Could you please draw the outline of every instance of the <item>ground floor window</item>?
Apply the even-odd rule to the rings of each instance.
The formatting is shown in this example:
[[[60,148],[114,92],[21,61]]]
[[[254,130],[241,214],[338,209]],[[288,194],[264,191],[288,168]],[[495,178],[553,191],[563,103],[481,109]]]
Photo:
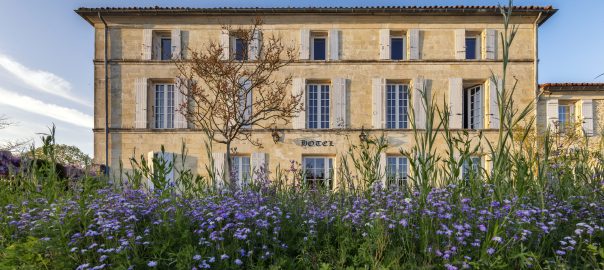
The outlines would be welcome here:
[[[251,178],[250,161],[250,156],[235,156],[231,158],[232,162],[232,169],[231,176],[241,185],[246,185]]]
[[[471,156],[469,159],[464,161],[462,168],[462,178],[468,180],[471,174],[476,175],[480,175],[480,171],[482,167],[481,164],[481,157],[475,156]]]
[[[309,189],[314,189],[323,188],[330,189],[332,184],[333,174],[333,159],[328,157],[303,157],[304,178],[305,184]]]
[[[573,102],[565,101],[561,101],[560,103],[559,101],[558,111],[559,125],[559,129],[560,133],[566,133],[570,131],[574,128],[573,124],[574,120],[574,113],[575,107]]]
[[[408,158],[401,156],[388,156],[387,159],[387,182],[386,184],[388,188],[399,188],[403,187],[406,183],[408,178]]]

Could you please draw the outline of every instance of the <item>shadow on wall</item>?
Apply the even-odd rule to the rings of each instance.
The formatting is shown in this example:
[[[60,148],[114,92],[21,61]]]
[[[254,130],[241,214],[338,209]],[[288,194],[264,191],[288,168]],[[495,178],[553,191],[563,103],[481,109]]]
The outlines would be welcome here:
[[[134,171],[129,160],[132,158],[136,159],[140,164],[141,155],[148,160],[149,156],[149,152],[144,153],[140,152],[136,152],[136,148],[132,156],[125,158],[117,155],[112,157],[111,177],[115,182],[124,181],[124,182],[128,180],[126,175],[132,175]],[[205,174],[205,167],[200,171],[198,171],[199,159],[196,157],[189,155],[186,156],[181,153],[170,152],[174,155],[174,165],[176,170],[174,170],[174,179],[178,179],[180,171],[189,170],[195,175],[201,175]],[[166,149],[166,154],[170,150],[174,149]],[[122,162],[122,166],[120,169],[120,160]],[[159,147],[155,152],[160,152]],[[121,151],[121,147],[119,147],[119,151]],[[113,134],[119,136],[119,134]],[[116,151],[114,152],[118,153],[120,152]]]

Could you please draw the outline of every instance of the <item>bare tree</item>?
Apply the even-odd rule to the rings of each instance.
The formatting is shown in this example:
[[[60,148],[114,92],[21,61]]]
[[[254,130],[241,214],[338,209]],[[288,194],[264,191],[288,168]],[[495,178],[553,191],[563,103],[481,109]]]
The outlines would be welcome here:
[[[176,61],[182,83],[181,92],[187,101],[179,105],[179,111],[188,121],[204,131],[212,141],[226,145],[226,157],[227,169],[223,176],[226,183],[235,184],[230,180],[231,168],[231,143],[236,140],[246,140],[257,146],[261,146],[260,142],[251,138],[253,128],[269,129],[278,123],[284,125],[290,122],[292,118],[303,110],[301,95],[293,95],[287,89],[292,80],[291,75],[279,71],[294,61],[295,48],[283,45],[281,38],[273,34],[269,37],[261,38],[262,19],[256,18],[251,26],[234,28],[227,25],[222,27],[223,33],[228,33],[229,39],[227,44],[233,44],[229,41],[236,40],[237,46],[229,46],[222,42],[211,41],[206,47],[199,51],[190,51],[190,59]]]
[[[32,140],[24,139],[17,139],[13,140],[10,140],[2,142],[0,142],[0,151],[21,151],[25,149],[25,146]],[[16,125],[16,123],[11,121],[6,115],[0,115],[0,130],[4,129],[10,126]]]
[[[0,129],[3,129],[9,126],[15,124],[12,122],[10,122],[9,118],[5,115],[0,115]]]

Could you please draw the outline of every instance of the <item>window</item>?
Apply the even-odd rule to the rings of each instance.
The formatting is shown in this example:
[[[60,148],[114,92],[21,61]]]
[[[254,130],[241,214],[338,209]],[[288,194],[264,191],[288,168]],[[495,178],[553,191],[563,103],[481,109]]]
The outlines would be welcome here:
[[[569,102],[560,102],[558,108],[558,120],[559,130],[561,133],[565,133],[571,129],[574,121],[574,104],[573,104]]]
[[[406,50],[406,46],[405,37],[401,36],[391,36],[390,40],[391,44],[390,46],[391,50],[391,59],[394,60],[401,60],[405,59]]]
[[[235,51],[234,52],[234,56],[235,60],[241,61],[248,60],[248,52],[247,44],[243,39],[239,38],[235,38],[234,41],[234,47]]]
[[[465,160],[462,166],[462,177],[464,180],[468,180],[470,176],[470,174],[479,175],[482,166],[481,165],[481,157],[476,156],[472,156],[468,159],[470,160]]]
[[[237,180],[237,182],[243,185],[247,184],[251,178],[250,161],[250,157],[248,156],[235,156],[231,158],[233,171],[232,172],[232,177]]]
[[[303,157],[304,178],[306,186],[311,189],[326,188],[331,188],[331,180],[333,177],[333,159],[324,157]]]
[[[242,123],[245,122],[249,122],[251,117],[253,104],[252,101],[252,97],[253,93],[250,89],[252,83],[249,78],[243,78],[240,80],[241,86],[238,99],[239,101],[239,107],[238,105],[239,112],[237,113],[241,113],[242,119],[241,118]],[[248,124],[244,125],[243,128],[248,128],[252,127]]]
[[[161,47],[160,58],[162,60],[170,60],[172,57],[172,51],[171,38],[166,38],[164,37],[160,39],[161,44],[160,49]]]
[[[311,60],[326,60],[327,50],[327,34],[325,33],[312,33],[311,36]]]
[[[325,84],[309,84],[307,88],[307,92],[306,94],[307,98],[306,103],[307,124],[307,128],[312,129],[322,129],[330,127],[330,100],[329,85]]]
[[[408,111],[409,93],[409,89],[408,85],[404,84],[386,84],[386,128],[391,129],[404,129],[408,127]]]
[[[481,46],[480,43],[480,36],[467,36],[465,40],[466,50],[466,59],[479,59]]]
[[[156,84],[154,94],[154,127],[159,129],[168,128],[174,128],[174,84]]]
[[[387,187],[390,188],[403,187],[406,183],[408,176],[408,161],[406,157],[400,156],[391,156],[387,158]]]
[[[482,107],[482,101],[483,85],[477,85],[464,89],[463,96],[463,129],[481,129],[483,120]]]

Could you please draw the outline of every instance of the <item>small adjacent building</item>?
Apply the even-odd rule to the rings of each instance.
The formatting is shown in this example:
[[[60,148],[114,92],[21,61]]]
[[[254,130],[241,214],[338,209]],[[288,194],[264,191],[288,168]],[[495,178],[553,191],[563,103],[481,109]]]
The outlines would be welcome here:
[[[537,105],[537,114],[538,134],[545,134],[548,128],[552,134],[564,135],[571,134],[581,135],[593,141],[593,139],[600,139],[604,130],[604,83],[547,83],[539,85],[541,91]]]
[[[182,142],[186,143],[189,155],[184,165],[203,175],[211,158],[217,168],[226,163],[224,145],[215,144],[210,154],[203,144],[203,132],[190,124],[175,109],[175,101],[180,99],[176,77],[179,73],[170,59],[191,57],[188,49],[200,50],[212,40],[220,43],[230,51],[226,57],[241,57],[237,53],[242,45],[221,25],[229,24],[235,27],[249,24],[259,15],[263,20],[262,36],[275,34],[299,49],[298,60],[283,69],[283,76],[290,73],[294,78],[290,91],[304,95],[305,112],[292,120],[292,124],[276,127],[281,137],[278,143],[273,142],[272,130],[252,129],[252,136],[263,144],[261,148],[245,141],[235,142],[233,163],[240,181],[245,181],[261,166],[275,173],[277,167],[289,168],[291,161],[299,163],[306,171],[307,181],[334,188],[340,159],[346,152],[350,143],[358,143],[362,130],[372,136],[384,135],[390,144],[381,160],[382,168],[388,168],[388,174],[398,179],[405,179],[409,172],[409,161],[399,153],[401,149],[408,149],[414,145],[410,108],[415,108],[414,123],[422,133],[426,119],[418,92],[424,91],[439,105],[448,106],[452,113],[450,126],[454,130],[467,130],[472,136],[482,132],[489,141],[495,139],[500,125],[495,92],[502,87],[500,79],[491,80],[491,73],[501,78],[503,51],[501,47],[502,17],[497,6],[437,6],[415,7],[395,7],[238,8],[80,8],[75,11],[95,29],[94,60],[94,121],[95,161],[101,163],[108,159],[109,166],[115,174],[122,162],[126,171],[130,169],[129,158],[156,154],[162,144],[168,152],[179,154]],[[513,9],[513,23],[517,25],[518,31],[510,51],[509,77],[519,79],[513,98],[519,107],[527,106],[537,100],[538,88],[537,43],[539,26],[546,22],[557,10],[549,6],[518,6]],[[488,156],[477,156],[472,159],[483,166],[489,166]],[[585,98],[594,99],[588,90]],[[440,136],[436,144],[444,144]],[[513,87],[511,80],[505,87]]]

